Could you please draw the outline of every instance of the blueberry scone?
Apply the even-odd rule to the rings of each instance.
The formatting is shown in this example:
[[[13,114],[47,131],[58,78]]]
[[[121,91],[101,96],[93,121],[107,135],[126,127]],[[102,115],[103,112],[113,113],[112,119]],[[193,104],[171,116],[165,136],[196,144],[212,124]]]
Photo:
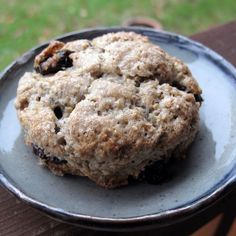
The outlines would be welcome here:
[[[40,54],[35,57],[34,66],[35,71],[25,73],[19,82],[15,104],[19,120],[24,130],[26,144],[30,145],[42,164],[46,166],[56,175],[68,174],[86,176],[101,186],[108,188],[113,188],[128,184],[128,177],[136,178],[149,166],[158,161],[168,162],[169,158],[183,158],[188,147],[194,139],[198,130],[199,122],[199,108],[202,101],[200,88],[187,66],[180,60],[169,55],[159,47],[149,41],[147,37],[131,32],[119,32],[106,34],[91,40],[78,40],[66,43],[55,41],[51,42]]]

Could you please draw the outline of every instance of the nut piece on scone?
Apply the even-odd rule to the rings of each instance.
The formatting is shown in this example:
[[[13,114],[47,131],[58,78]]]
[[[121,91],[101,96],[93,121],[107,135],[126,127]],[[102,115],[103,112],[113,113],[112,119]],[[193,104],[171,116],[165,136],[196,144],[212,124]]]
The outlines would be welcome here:
[[[25,132],[25,138],[26,144],[32,146],[34,152],[39,158],[41,163],[49,168],[54,174],[61,175],[68,174],[86,176],[101,186],[108,188],[113,188],[128,184],[128,177],[137,178],[146,167],[157,161],[167,161],[171,158],[184,158],[187,149],[194,139],[198,130],[199,122],[199,110],[202,100],[200,87],[185,64],[180,60],[169,55],[159,47],[149,41],[147,37],[131,32],[119,32],[104,35],[91,40],[78,40],[66,43],[54,41],[35,58],[35,72],[28,72],[23,75],[19,82],[15,104],[20,122]]]

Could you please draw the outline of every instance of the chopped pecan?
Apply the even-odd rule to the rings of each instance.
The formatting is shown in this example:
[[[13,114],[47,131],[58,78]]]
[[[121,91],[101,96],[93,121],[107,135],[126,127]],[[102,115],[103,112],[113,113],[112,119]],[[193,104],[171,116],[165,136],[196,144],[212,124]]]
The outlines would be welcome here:
[[[74,64],[73,63],[72,59],[68,56],[73,52],[68,50],[63,49],[64,43],[57,41],[55,41],[50,43],[48,47],[41,52],[38,56],[36,56],[34,63],[34,69],[39,73],[43,75],[49,74],[58,72],[60,70],[64,70],[69,67],[70,67]]]

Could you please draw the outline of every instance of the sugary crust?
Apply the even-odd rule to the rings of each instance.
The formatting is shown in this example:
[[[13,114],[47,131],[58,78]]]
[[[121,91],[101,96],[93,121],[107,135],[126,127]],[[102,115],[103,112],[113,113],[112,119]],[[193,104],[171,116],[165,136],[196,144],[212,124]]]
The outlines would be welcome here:
[[[51,75],[42,75],[38,73],[27,73],[20,79],[15,104],[20,122],[25,131],[26,144],[33,144],[41,148],[47,156],[56,157],[60,160],[65,160],[64,164],[53,163],[49,158],[41,160],[43,164],[48,166],[50,170],[59,175],[66,173],[87,176],[101,186],[112,188],[127,184],[129,175],[136,177],[151,161],[170,158],[173,154],[178,157],[184,155],[187,148],[194,138],[198,129],[200,103],[195,100],[195,96],[201,94],[201,90],[185,64],[179,60],[169,55],[156,45],[152,44],[146,37],[130,32],[109,33],[91,41],[85,40],[79,40],[60,45],[59,50],[68,50],[72,52],[69,56],[73,62],[73,66]],[[42,53],[36,57],[37,64],[47,52],[46,48]],[[59,43],[52,42],[50,48]]]

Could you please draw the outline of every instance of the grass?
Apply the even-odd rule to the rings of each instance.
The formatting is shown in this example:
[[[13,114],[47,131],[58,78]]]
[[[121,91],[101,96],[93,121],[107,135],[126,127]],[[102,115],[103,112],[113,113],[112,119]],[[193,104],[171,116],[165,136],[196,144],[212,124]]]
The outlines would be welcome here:
[[[82,0],[42,0],[38,1],[30,0],[0,0],[0,35],[0,70],[25,51],[36,45],[66,32],[76,31],[86,27],[105,26],[121,25],[123,21],[136,16],[145,16],[153,18],[159,21],[163,26],[165,30],[174,31],[182,34],[189,35],[219,24],[235,19],[236,5],[234,0],[161,0],[116,0],[88,0],[90,1]]]

